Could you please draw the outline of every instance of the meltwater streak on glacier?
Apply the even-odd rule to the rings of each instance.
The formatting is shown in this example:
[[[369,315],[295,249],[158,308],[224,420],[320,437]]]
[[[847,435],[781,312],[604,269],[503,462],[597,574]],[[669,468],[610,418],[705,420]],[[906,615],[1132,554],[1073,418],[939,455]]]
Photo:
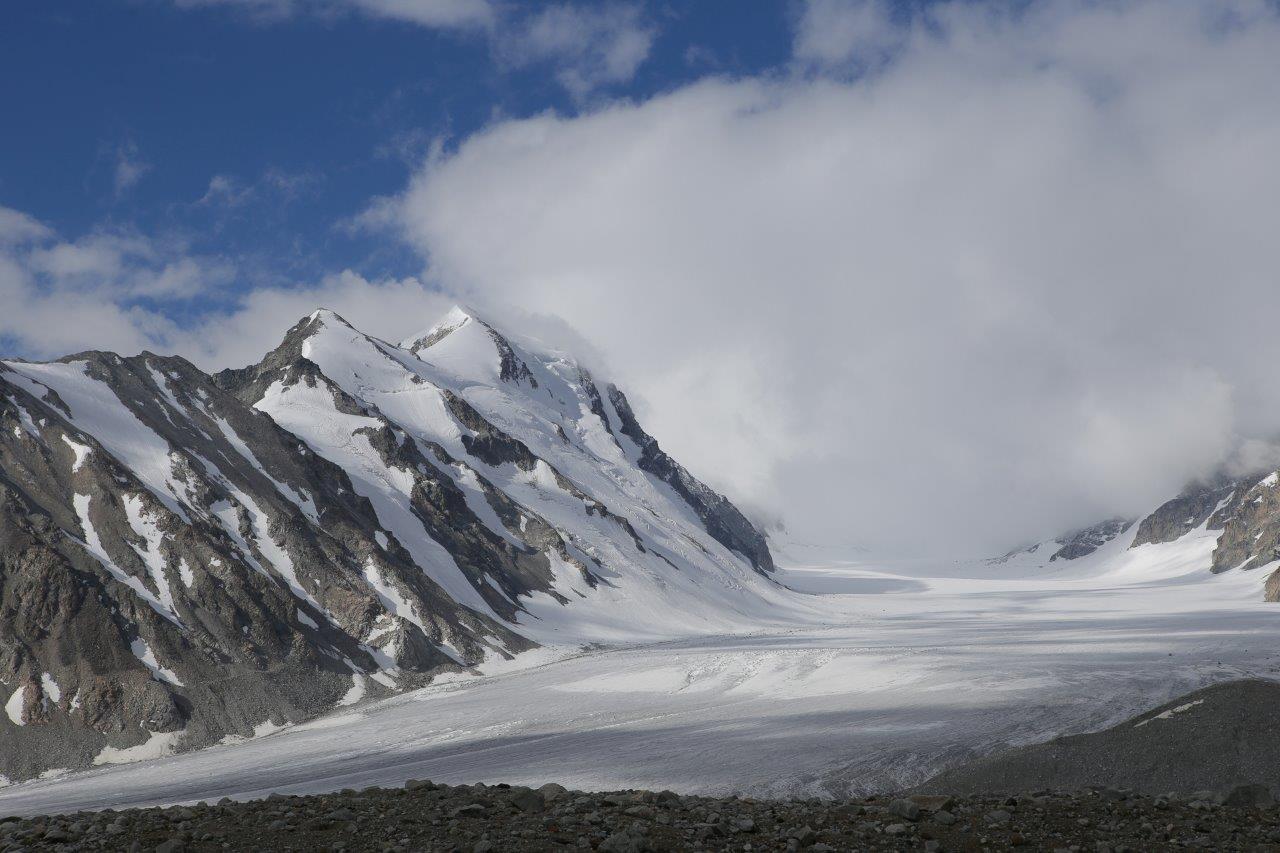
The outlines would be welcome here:
[[[1259,594],[1265,571],[1210,575],[1204,567],[1217,535],[1202,528],[1175,542],[1130,549],[1132,531],[1071,566],[1041,568],[1034,577],[1021,565],[888,566],[836,560],[795,560],[779,577],[811,606],[811,620],[755,634],[700,637],[583,653],[562,647],[518,659],[515,668],[440,684],[290,728],[248,743],[24,784],[0,791],[0,812],[23,814],[263,796],[270,792],[311,793],[424,778],[454,783],[562,784],[589,789],[670,788],[683,792],[831,796],[918,782],[942,767],[990,749],[1113,724],[1139,710],[1210,682],[1243,676],[1278,677],[1280,620]]]

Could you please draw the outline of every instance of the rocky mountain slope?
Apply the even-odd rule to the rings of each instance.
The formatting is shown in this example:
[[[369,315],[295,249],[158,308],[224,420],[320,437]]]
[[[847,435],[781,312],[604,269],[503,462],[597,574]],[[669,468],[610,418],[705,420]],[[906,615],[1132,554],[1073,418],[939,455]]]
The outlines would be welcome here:
[[[262,733],[340,705],[421,685],[435,676],[545,645],[663,636],[675,625],[714,628],[767,610],[773,564],[764,537],[730,502],[699,482],[644,433],[620,389],[599,383],[570,357],[503,334],[473,313],[456,308],[441,323],[397,346],[365,335],[328,310],[303,318],[259,364],[210,376],[179,357],[86,352],[49,363],[0,362],[0,704],[0,774],[14,780],[79,766],[127,761]]]
[[[1155,545],[1182,544],[1197,548],[1208,539],[1209,551],[1197,567],[1209,575],[1232,571],[1257,571],[1265,574],[1264,595],[1266,601],[1280,601],[1280,471],[1261,472],[1243,476],[1221,476],[1204,483],[1195,483],[1139,520],[1113,519],[1005,555],[998,560],[1011,566],[1028,565],[1049,566],[1088,558],[1123,559],[1124,552]]]

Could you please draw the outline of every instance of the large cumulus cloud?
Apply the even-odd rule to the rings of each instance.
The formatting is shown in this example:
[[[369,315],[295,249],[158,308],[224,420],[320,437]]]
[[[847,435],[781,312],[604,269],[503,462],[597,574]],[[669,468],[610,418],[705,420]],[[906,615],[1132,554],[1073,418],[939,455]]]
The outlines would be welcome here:
[[[1059,3],[1016,9],[973,4],[940,5],[914,17],[877,14],[852,3],[848,39],[798,44],[794,70],[765,78],[709,79],[639,103],[619,103],[581,115],[502,120],[432,159],[380,214],[422,251],[430,278],[475,300],[561,316],[608,354],[614,374],[643,398],[645,419],[679,459],[765,516],[783,516],[796,536],[931,551],[985,550],[1113,513],[1133,513],[1225,460],[1243,435],[1266,435],[1279,426],[1277,312],[1280,113],[1280,21],[1266,3]],[[812,14],[841,11],[824,2]]]

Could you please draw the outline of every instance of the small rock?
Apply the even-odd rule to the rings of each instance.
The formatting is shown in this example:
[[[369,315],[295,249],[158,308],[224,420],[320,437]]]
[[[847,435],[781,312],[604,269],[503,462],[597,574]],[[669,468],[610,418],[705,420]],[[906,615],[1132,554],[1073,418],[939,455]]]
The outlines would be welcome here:
[[[1224,806],[1235,808],[1269,808],[1275,805],[1275,799],[1269,787],[1259,784],[1249,784],[1238,786],[1230,790],[1221,801]]]
[[[664,790],[657,793],[655,801],[659,806],[666,807],[672,807],[679,806],[682,802],[681,797],[673,791],[668,790]]]
[[[893,816],[902,818],[910,821],[914,821],[918,820],[921,810],[920,806],[911,800],[907,799],[896,799],[891,801],[888,807],[888,813]]]
[[[567,794],[567,789],[563,786],[556,783],[546,783],[536,790],[542,794],[546,802],[554,801]]]
[[[802,848],[807,848],[816,842],[817,838],[817,833],[809,826],[807,825],[791,832],[789,837],[797,842],[798,846]]]
[[[435,786],[428,780],[408,779],[404,786],[405,790],[410,791],[430,790]]]
[[[643,853],[650,849],[647,840],[643,837],[624,831],[612,833],[602,841],[597,849],[606,853]]]
[[[988,821],[996,824],[1003,824],[1008,822],[1012,817],[1011,813],[1003,809],[997,809],[987,813],[986,818]]]
[[[155,853],[181,853],[185,850],[185,846],[184,842],[176,838],[171,838],[158,845],[155,849]]]
[[[631,805],[637,801],[634,795],[626,793],[611,793],[605,795],[601,798],[601,802],[606,805],[613,806]]]
[[[885,826],[884,833],[891,836],[897,836],[906,834],[908,830],[907,825],[900,823],[896,823]]]
[[[932,819],[934,822],[944,826],[948,826],[956,823],[957,819],[953,813],[947,810],[940,810],[933,814]]]
[[[545,809],[546,800],[543,793],[526,788],[512,788],[513,793],[511,801],[514,806],[521,811],[527,813],[541,812]]]
[[[483,816],[486,811],[484,805],[477,803],[472,803],[453,809],[451,813],[451,818],[468,817],[476,817]]]

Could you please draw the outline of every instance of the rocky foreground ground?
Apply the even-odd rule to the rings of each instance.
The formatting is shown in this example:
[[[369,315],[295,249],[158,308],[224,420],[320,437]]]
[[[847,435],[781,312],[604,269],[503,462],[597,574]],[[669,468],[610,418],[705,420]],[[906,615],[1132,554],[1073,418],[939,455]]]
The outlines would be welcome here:
[[[239,851],[540,851],[566,848],[607,851],[783,851],[982,850],[1151,851],[1189,848],[1219,850],[1280,850],[1280,811],[1266,786],[1242,786],[1224,795],[1204,792],[1187,797],[1152,797],[1106,788],[1069,793],[1045,791],[1009,797],[922,795],[849,801],[778,801],[680,796],[668,791],[576,792],[550,783],[538,789],[504,786],[450,786],[412,780],[402,788],[375,788],[317,796],[271,796],[265,800],[9,819],[0,822],[0,850]]]

